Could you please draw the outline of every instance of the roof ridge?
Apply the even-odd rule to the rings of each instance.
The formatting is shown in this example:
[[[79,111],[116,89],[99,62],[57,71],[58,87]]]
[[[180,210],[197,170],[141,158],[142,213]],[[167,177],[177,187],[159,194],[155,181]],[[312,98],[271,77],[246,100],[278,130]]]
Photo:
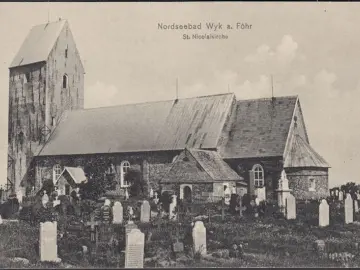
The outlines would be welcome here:
[[[78,110],[76,111],[81,111],[97,109],[111,108],[125,106],[137,105],[150,104],[165,102],[174,102],[178,99],[168,99],[164,100],[148,101],[141,102],[131,103],[120,104],[108,106],[103,106],[99,107],[89,108]],[[228,95],[233,93],[224,93],[222,94],[217,94],[204,96],[200,96],[183,98],[179,98],[178,100],[184,100],[200,98],[211,97],[223,95]]]
[[[263,101],[272,100],[273,98],[276,99],[294,98],[298,98],[300,96],[298,95],[290,95],[286,96],[278,96],[263,98],[259,98],[243,99],[238,99],[237,102],[242,101]]]

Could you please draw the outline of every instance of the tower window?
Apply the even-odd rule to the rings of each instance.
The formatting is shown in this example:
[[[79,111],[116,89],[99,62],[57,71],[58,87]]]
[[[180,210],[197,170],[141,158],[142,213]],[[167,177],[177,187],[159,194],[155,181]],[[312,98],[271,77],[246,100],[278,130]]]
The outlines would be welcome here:
[[[65,58],[68,58],[68,44],[65,49]]]
[[[264,186],[264,171],[262,166],[258,164],[257,164],[253,166],[254,178],[254,183],[255,187],[260,187],[260,188]]]
[[[63,88],[68,88],[68,77],[65,73],[63,76]]]
[[[56,184],[56,180],[58,179],[62,172],[62,169],[60,165],[59,164],[55,164],[57,165],[54,165],[53,170],[53,183]]]

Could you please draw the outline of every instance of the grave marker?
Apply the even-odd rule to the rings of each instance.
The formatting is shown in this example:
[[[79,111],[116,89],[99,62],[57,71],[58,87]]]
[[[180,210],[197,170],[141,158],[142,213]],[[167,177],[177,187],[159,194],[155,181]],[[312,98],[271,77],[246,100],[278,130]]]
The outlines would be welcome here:
[[[140,218],[140,222],[147,223],[150,221],[150,205],[148,201],[144,200],[142,203],[141,207]]]
[[[200,252],[201,255],[206,255],[207,251],[206,240],[206,229],[202,221],[196,221],[192,231],[193,243],[195,252]]]
[[[359,210],[358,200],[354,200],[354,210],[356,214],[357,212],[358,214]]]
[[[59,262],[62,260],[58,258],[57,249],[57,222],[49,222],[49,221],[44,223],[40,223],[40,245],[39,249],[40,253],[40,260],[42,261],[55,262]]]
[[[123,208],[120,202],[116,201],[112,209],[113,215],[113,224],[121,224],[123,221]]]
[[[329,225],[329,206],[326,200],[324,199],[322,199],[320,204],[319,207],[319,226],[321,227],[325,227]]]
[[[343,191],[339,191],[338,196],[338,200],[342,201],[344,198],[344,196]]]
[[[144,233],[143,233],[138,229],[132,229],[126,236],[126,240],[125,261],[125,268],[143,268],[144,256],[144,246],[145,238]]]
[[[296,202],[295,197],[291,194],[290,193],[286,199],[286,219],[296,219]]]
[[[169,206],[169,219],[173,219],[175,220],[176,218],[175,209],[177,205],[177,197],[176,195],[172,195],[172,201]]]
[[[350,194],[346,194],[345,205],[345,224],[353,223],[353,201]]]
[[[44,191],[44,195],[42,197],[42,203],[43,207],[47,208],[45,207],[47,207],[47,203],[49,202],[49,198],[47,194],[46,195],[46,191]]]

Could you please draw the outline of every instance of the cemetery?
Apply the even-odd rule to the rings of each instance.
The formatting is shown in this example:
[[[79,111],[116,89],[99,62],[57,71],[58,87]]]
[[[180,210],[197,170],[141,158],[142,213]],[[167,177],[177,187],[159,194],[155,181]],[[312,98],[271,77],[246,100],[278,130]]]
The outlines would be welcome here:
[[[224,197],[219,201],[204,203],[196,198],[189,204],[173,195],[150,190],[148,198],[126,197],[114,199],[102,197],[98,201],[82,200],[80,196],[66,197],[44,192],[32,199],[25,197],[13,199],[11,210],[0,222],[1,248],[1,267],[51,267],[55,268],[92,267],[138,268],[167,267],[214,267],[218,266],[237,267],[260,267],[264,266],[279,267],[358,267],[360,263],[359,257],[360,249],[360,216],[357,198],[353,199],[352,195],[332,192],[324,199],[303,201],[295,199],[291,192],[280,192],[281,201],[261,201],[255,196],[231,194],[230,200]],[[280,187],[287,191],[286,180],[282,179]]]

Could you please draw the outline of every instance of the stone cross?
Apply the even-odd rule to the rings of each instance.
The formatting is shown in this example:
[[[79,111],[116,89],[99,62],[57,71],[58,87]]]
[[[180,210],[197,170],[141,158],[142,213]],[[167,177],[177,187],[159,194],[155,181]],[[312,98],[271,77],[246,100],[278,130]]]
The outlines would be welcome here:
[[[329,206],[326,200],[324,199],[322,199],[320,204],[319,207],[319,227],[325,227],[329,225]]]
[[[344,197],[343,191],[339,191],[338,198],[339,201],[341,201],[345,198]]]
[[[291,194],[289,194],[286,199],[286,219],[296,219],[296,202],[295,197]]]
[[[126,240],[125,261],[125,268],[143,268],[144,266],[144,250],[145,238],[144,233],[143,233],[138,229],[132,229],[126,236]]]
[[[91,221],[86,223],[86,225],[91,227],[91,240],[92,242],[96,242],[97,244],[98,236],[98,230],[99,222],[97,221],[95,221],[95,217],[93,214],[91,217]]]
[[[177,205],[177,197],[176,195],[172,195],[172,201],[169,206],[169,219],[174,220],[176,219],[175,209]]]
[[[206,237],[206,229],[202,221],[196,221],[192,231],[193,242],[194,250],[195,252],[199,252],[201,255],[205,255],[207,254]]]
[[[239,206],[238,210],[239,210],[240,217],[243,217],[243,211],[247,210],[246,209],[246,207],[244,206],[242,206],[242,198],[240,198],[239,202]]]
[[[44,191],[44,194],[42,198],[42,203],[43,207],[47,208],[45,207],[47,207],[47,203],[49,202],[49,198],[47,194],[46,195],[46,191]]]
[[[345,224],[353,223],[353,201],[350,194],[346,194],[345,205]]]
[[[118,201],[116,201],[112,209],[113,217],[113,224],[121,224],[123,221],[123,208],[120,202]]]
[[[144,200],[141,205],[140,214],[140,222],[147,223],[150,221],[150,210],[151,210],[149,202],[146,200]]]
[[[49,222],[41,223],[40,224],[40,236],[39,241],[40,245],[39,249],[40,253],[40,260],[42,261],[53,262],[59,262],[62,260],[58,258],[57,249],[57,223],[56,221],[52,222],[47,221]]]

